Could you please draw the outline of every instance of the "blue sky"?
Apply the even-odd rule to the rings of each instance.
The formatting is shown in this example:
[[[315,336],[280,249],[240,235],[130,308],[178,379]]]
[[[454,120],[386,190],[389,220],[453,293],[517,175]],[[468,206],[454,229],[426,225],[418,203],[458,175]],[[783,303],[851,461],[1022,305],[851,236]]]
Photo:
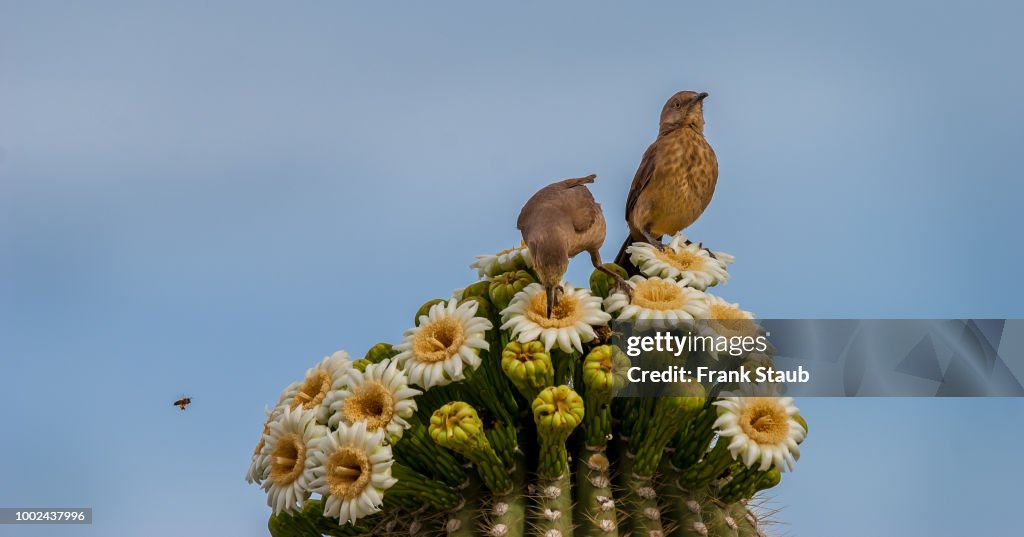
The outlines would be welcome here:
[[[253,1],[220,3],[0,2],[0,407],[6,409],[0,452],[0,506],[85,505],[96,509],[92,527],[6,527],[3,535],[254,535],[266,527],[263,495],[242,480],[267,402],[319,358],[341,347],[357,355],[377,341],[397,341],[420,303],[469,282],[471,257],[516,244],[515,215],[529,194],[554,179],[598,173],[593,190],[609,218],[608,258],[624,235],[624,195],[665,99],[678,89],[708,90],[706,133],[722,163],[719,186],[710,208],[690,235],[737,256],[730,283],[719,292],[763,317],[1020,317],[1022,313],[1019,142],[1024,136],[1021,6],[1011,2],[864,2],[827,8],[815,3],[550,3],[357,6],[323,2],[298,5]],[[1005,534],[1012,523],[1024,400],[800,400],[812,429],[799,469],[775,493],[792,536]],[[186,414],[169,405],[185,392],[196,401]],[[580,258],[568,278],[582,283],[590,272]]]

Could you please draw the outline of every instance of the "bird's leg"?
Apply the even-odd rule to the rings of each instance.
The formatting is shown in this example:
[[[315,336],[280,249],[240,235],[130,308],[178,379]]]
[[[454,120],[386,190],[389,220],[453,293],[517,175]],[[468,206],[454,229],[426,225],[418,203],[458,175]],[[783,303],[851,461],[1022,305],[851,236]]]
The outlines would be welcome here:
[[[625,294],[630,302],[632,302],[633,294],[632,286],[630,286],[626,279],[607,268],[602,262],[599,251],[595,250],[590,251],[592,263],[596,269],[612,277],[616,280],[616,289]]]
[[[655,236],[647,229],[641,229],[641,233],[647,242],[652,245],[656,247],[659,251],[663,251],[665,247],[661,240],[660,236]]]

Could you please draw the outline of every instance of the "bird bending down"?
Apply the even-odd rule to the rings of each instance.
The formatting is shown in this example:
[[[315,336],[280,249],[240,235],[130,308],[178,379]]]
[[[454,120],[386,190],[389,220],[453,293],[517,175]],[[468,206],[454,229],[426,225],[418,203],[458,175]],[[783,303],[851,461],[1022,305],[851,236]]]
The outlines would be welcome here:
[[[686,228],[699,218],[712,199],[718,176],[718,165],[715,153],[704,137],[703,101],[709,95],[705,92],[681,91],[672,96],[664,106],[660,116],[658,136],[645,152],[631,185],[627,200],[625,216],[630,232],[614,261],[632,274],[637,274],[638,270],[629,259],[626,249],[634,242],[646,242],[662,249],[662,235],[673,235]]]
[[[597,175],[590,175],[586,177],[563,180],[547,186],[535,193],[526,203],[520,213],[517,224],[533,260],[535,273],[545,289],[547,300],[547,318],[551,317],[552,309],[557,305],[563,277],[568,267],[569,260],[581,252],[587,251],[595,268],[615,278],[619,289],[631,296],[631,288],[623,278],[603,266],[599,251],[604,242],[606,234],[606,224],[601,208],[586,185],[593,182]]]

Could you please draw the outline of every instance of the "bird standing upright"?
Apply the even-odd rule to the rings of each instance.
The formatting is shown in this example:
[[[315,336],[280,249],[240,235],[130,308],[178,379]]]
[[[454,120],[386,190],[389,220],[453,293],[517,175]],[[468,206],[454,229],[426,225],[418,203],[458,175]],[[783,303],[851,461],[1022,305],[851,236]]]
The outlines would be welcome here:
[[[529,250],[539,282],[545,287],[547,301],[547,318],[551,317],[552,309],[557,305],[562,279],[568,267],[569,260],[581,252],[587,251],[595,268],[615,278],[619,287],[631,295],[631,289],[622,277],[603,266],[599,251],[604,242],[606,234],[606,224],[601,208],[586,185],[595,181],[596,174],[581,178],[569,179],[548,185],[537,192],[526,202],[519,215],[517,225]]]
[[[709,95],[705,92],[681,91],[672,96],[662,108],[658,136],[645,152],[634,178],[628,195],[625,214],[630,233],[614,261],[632,274],[638,272],[629,259],[626,250],[633,242],[645,242],[661,247],[661,236],[675,234],[692,224],[703,212],[711,201],[717,181],[718,167],[716,155],[704,137],[703,101]]]

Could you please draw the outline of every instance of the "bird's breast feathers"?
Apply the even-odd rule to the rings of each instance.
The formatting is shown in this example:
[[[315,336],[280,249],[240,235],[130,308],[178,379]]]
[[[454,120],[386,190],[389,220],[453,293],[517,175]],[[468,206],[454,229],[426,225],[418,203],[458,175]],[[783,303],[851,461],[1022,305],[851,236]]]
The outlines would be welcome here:
[[[703,137],[689,129],[680,129],[681,132],[673,132],[659,142],[654,176],[641,195],[640,204],[644,206],[640,211],[646,214],[649,228],[656,233],[673,234],[693,223],[709,204],[714,192],[718,173],[717,162],[714,152]]]

